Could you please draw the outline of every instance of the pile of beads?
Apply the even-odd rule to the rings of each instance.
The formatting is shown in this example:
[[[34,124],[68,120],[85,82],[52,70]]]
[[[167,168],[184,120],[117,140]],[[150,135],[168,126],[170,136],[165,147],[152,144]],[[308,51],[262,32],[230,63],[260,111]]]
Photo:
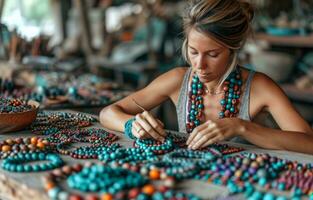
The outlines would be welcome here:
[[[148,180],[139,174],[122,168],[113,168],[98,164],[83,168],[81,172],[73,174],[69,176],[67,182],[69,186],[74,189],[77,189],[84,192],[106,192],[114,194],[122,190],[138,187],[142,186],[148,182]]]
[[[142,167],[140,172],[144,175],[148,175],[151,179],[164,179],[168,177],[173,177],[177,180],[181,180],[193,177],[195,175],[199,172],[199,170],[195,163],[191,162],[175,162],[161,161],[157,161],[155,162],[151,162]]]
[[[101,152],[103,153],[99,155],[99,160],[100,160],[106,163],[113,162],[117,162],[118,164],[129,163],[135,163],[147,161],[155,161],[158,159],[157,157],[152,151],[148,150],[143,150],[136,148],[128,148],[126,149],[117,149],[116,151],[112,152]]]
[[[165,186],[162,185],[158,187],[156,187],[151,184],[146,184],[141,187],[135,187],[128,190],[120,190],[114,193],[105,192],[101,191],[100,194],[90,193],[85,193],[84,196],[80,194],[72,192],[62,189],[60,182],[65,180],[68,177],[82,172],[85,168],[89,169],[96,165],[89,163],[85,163],[85,167],[79,164],[76,164],[72,166],[65,166],[61,168],[53,170],[49,175],[45,177],[45,189],[47,192],[50,199],[58,199],[62,200],[69,199],[97,199],[110,200],[139,199],[137,200],[144,199],[158,200],[165,199],[190,200],[199,200],[201,199],[191,194],[186,194],[179,192],[171,190]],[[95,185],[91,185],[89,189],[94,190]],[[115,170],[115,168],[109,168],[104,166],[105,169]],[[104,167],[99,167],[99,169],[95,169],[96,172],[100,169]],[[126,170],[126,174],[130,172]],[[125,179],[122,176],[121,179]],[[116,168],[120,170],[120,168]]]
[[[9,139],[2,141],[0,141],[0,158],[2,159],[7,157],[11,157],[17,154],[18,153],[27,153],[41,152],[43,151],[48,152],[53,150],[53,148],[48,141],[42,138],[37,137],[34,137],[30,138],[21,138]]]
[[[286,163],[287,169],[281,173],[279,175],[271,184],[271,187],[280,191],[291,191],[293,197],[301,197],[301,195],[310,195],[313,197],[313,163],[303,164],[296,162],[297,161],[293,162],[290,161]],[[278,158],[272,158],[273,162],[277,162],[276,159]]]
[[[49,135],[57,132],[64,129],[69,129],[73,128],[86,127],[97,121],[94,117],[81,113],[59,112],[50,112],[44,111],[38,113],[36,120],[31,126],[31,130],[37,134]]]
[[[169,152],[173,150],[174,145],[173,141],[171,137],[167,137],[164,142],[157,141],[153,139],[136,139],[134,143],[134,147],[137,148],[144,150],[148,150],[153,152],[156,154],[163,154]]]
[[[19,99],[11,99],[1,98],[0,96],[0,113],[16,113],[29,111],[35,108],[34,107],[34,106],[27,104],[26,102]]]
[[[245,153],[233,156],[217,158],[211,165],[209,169],[201,171],[200,174],[196,175],[194,178],[208,181],[220,185],[226,185],[231,193],[245,192],[247,184],[252,184],[257,183],[261,186],[266,188],[270,188],[270,181],[278,177],[279,172],[285,170],[285,166],[287,161],[280,159],[273,158],[266,154],[262,154],[258,155],[253,153]]]
[[[63,161],[58,155],[54,154],[47,154],[40,152],[42,153],[28,153],[22,154],[24,153],[18,153],[16,156],[7,158],[3,160],[2,164],[2,168],[9,171],[14,172],[34,172],[50,170],[56,168],[57,168],[63,165]],[[28,162],[39,161],[43,161],[46,160],[50,161],[49,163],[31,164],[24,164]]]

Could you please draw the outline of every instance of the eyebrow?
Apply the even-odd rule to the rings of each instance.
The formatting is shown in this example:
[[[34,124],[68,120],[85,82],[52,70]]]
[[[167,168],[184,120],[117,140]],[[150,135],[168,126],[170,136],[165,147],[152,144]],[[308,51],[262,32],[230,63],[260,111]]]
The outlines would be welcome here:
[[[223,48],[215,48],[217,49],[213,49],[205,51],[204,53],[208,53],[209,52],[221,50]],[[197,51],[197,49],[189,45],[187,46],[192,49]]]

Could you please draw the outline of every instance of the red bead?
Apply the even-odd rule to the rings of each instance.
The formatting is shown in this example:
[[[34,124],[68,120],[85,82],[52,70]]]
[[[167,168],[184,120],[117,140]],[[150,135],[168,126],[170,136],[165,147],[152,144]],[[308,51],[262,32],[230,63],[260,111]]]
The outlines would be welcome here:
[[[99,198],[95,195],[88,195],[87,197],[86,195],[86,200],[98,200]]]
[[[224,86],[223,89],[226,93],[227,92],[229,88],[227,87],[229,86]]]
[[[83,200],[83,198],[79,195],[74,195],[74,194],[70,196],[69,199],[70,200]]]
[[[234,106],[237,102],[237,100],[236,99],[232,99],[232,103]]]
[[[140,191],[140,189],[136,188],[131,189],[128,193],[128,198],[131,198],[129,199],[134,198],[135,198],[139,195]]]
[[[229,117],[230,115],[230,111],[228,110],[227,109],[224,113],[225,117]]]
[[[197,93],[198,95],[202,95],[203,94],[203,90],[202,89],[198,89]]]

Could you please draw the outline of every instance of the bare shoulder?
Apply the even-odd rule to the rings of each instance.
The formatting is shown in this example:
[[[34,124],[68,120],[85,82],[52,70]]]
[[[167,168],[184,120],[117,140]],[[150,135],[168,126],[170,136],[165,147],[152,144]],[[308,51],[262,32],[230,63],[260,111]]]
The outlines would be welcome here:
[[[188,69],[188,67],[176,67],[164,73],[158,77],[153,81],[152,80],[151,84],[147,87],[152,88],[156,91],[159,91],[165,95],[164,93],[169,96],[176,92],[180,89],[184,76]]]

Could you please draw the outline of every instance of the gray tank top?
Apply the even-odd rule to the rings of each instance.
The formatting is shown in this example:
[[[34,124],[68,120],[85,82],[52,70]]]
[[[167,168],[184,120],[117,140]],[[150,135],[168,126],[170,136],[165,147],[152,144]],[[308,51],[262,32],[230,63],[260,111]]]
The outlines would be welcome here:
[[[176,106],[176,110],[178,119],[178,122],[179,132],[183,132],[186,133],[186,120],[187,112],[186,107],[187,109],[189,79],[192,71],[190,67],[185,73],[180,92],[178,99],[178,102]],[[249,111],[250,93],[251,81],[255,72],[254,71],[250,71],[248,77],[246,81],[246,86],[244,90],[238,115],[237,117],[244,120],[251,121],[250,114],[249,116]],[[231,139],[231,141],[238,142],[242,142],[246,143],[246,141],[238,137],[236,137]]]

